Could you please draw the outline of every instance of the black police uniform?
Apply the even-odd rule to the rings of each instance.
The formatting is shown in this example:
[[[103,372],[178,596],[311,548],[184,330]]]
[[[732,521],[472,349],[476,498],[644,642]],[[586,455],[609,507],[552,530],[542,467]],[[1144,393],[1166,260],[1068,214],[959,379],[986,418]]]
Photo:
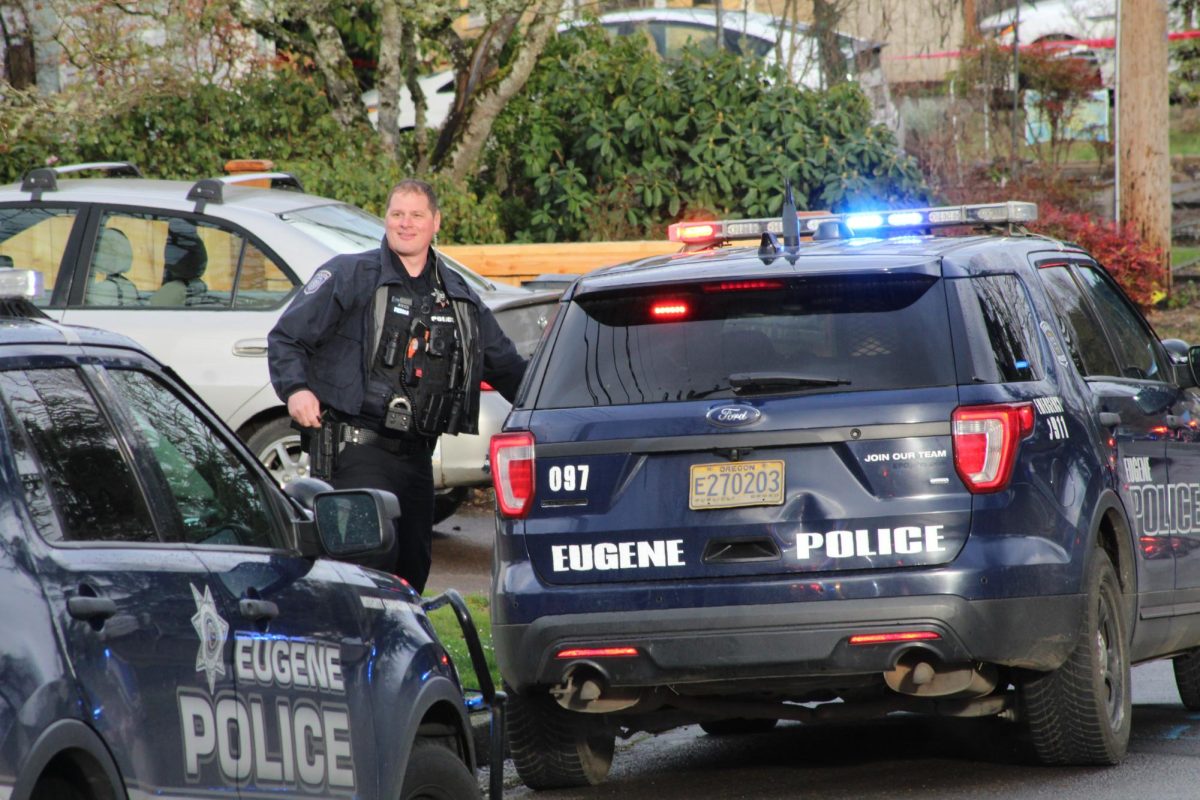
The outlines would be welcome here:
[[[376,488],[392,491],[400,498],[402,515],[397,524],[397,553],[378,566],[395,571],[421,592],[430,569],[433,504],[432,451],[439,433],[477,433],[480,380],[486,380],[511,402],[527,366],[488,309],[460,275],[444,265],[432,249],[423,274],[412,279],[384,239],[379,250],[334,257],[316,272],[267,337],[272,386],[284,401],[298,389],[311,389],[333,420],[336,460],[330,482],[337,488]]]

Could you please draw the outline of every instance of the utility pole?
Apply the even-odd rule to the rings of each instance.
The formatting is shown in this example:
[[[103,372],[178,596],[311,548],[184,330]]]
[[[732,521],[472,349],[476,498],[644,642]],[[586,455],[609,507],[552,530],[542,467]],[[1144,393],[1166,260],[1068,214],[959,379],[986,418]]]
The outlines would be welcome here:
[[[1169,153],[1167,0],[1120,0],[1118,84],[1119,139],[1116,144],[1118,149],[1119,219],[1134,226],[1147,244],[1163,252],[1164,288],[1169,295],[1171,291],[1170,257],[1171,235],[1171,182]]]

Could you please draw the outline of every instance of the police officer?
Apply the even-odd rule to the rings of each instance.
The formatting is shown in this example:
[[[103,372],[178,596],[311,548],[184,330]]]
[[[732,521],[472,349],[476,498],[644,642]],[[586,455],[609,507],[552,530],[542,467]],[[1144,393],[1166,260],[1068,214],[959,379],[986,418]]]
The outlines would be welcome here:
[[[396,184],[388,197],[385,237],[378,250],[333,257],[314,274],[268,335],[269,368],[274,390],[287,404],[289,414],[309,435],[314,473],[322,472],[331,458],[333,467],[324,475],[335,488],[375,488],[395,492],[401,503],[395,562],[383,564],[422,592],[430,569],[434,497],[431,454],[439,434],[477,433],[480,381],[486,380],[511,402],[527,366],[488,309],[459,274],[445,266],[432,244],[442,222],[435,192],[426,182],[409,179]]]

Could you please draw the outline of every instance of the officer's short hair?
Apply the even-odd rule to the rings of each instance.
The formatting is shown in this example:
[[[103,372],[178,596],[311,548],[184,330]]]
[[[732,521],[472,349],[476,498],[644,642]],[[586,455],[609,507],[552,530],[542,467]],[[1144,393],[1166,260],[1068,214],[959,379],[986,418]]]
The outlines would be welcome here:
[[[432,213],[438,213],[439,207],[436,192],[429,183],[416,179],[403,179],[393,187],[389,193],[387,205],[390,206],[391,199],[398,193],[418,193],[424,195],[428,202]]]

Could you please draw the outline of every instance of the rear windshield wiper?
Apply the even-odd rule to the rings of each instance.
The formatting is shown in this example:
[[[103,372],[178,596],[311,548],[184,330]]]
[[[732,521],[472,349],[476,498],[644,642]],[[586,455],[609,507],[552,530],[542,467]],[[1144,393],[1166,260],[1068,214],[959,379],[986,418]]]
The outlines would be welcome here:
[[[728,378],[729,384],[737,394],[749,392],[791,388],[819,388],[850,384],[849,379],[810,376],[788,373],[750,372],[731,374]]]

